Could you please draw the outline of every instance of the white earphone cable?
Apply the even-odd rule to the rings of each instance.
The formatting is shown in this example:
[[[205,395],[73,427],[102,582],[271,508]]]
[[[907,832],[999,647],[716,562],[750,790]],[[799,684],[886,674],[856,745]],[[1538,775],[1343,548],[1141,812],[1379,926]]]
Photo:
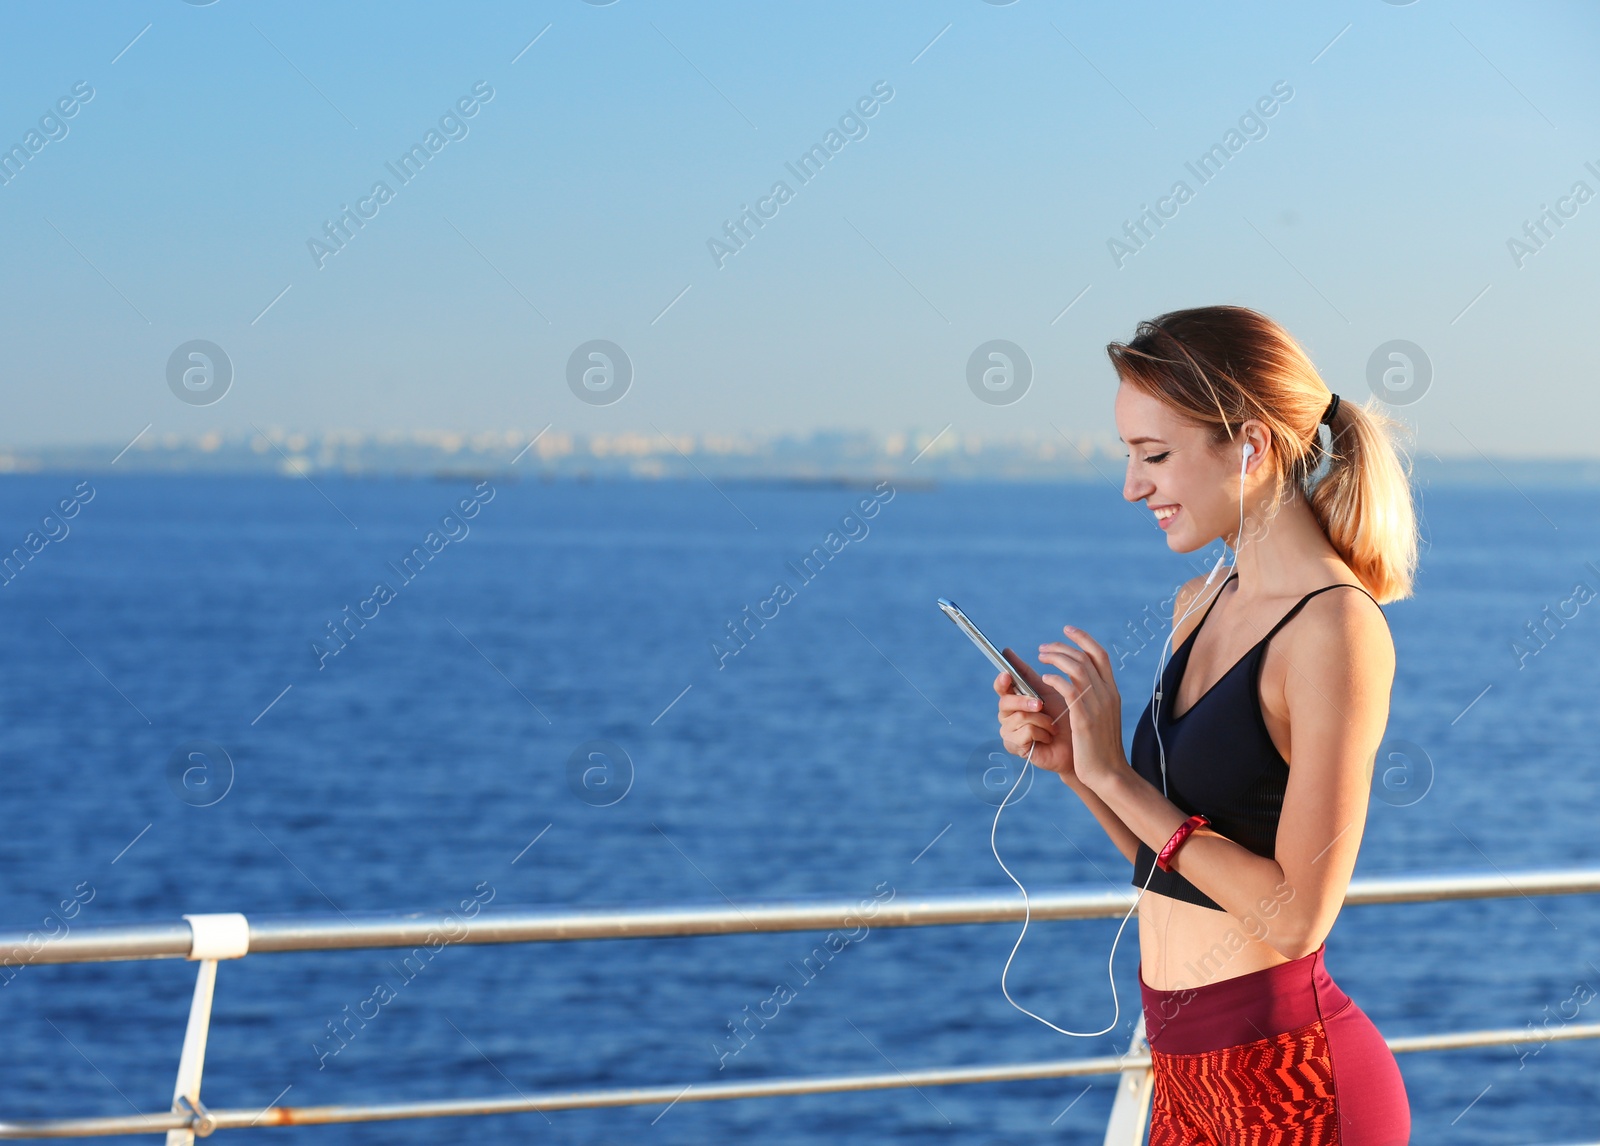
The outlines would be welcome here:
[[[1022,893],[1025,908],[1023,925],[1002,970],[1001,984],[1004,997],[1017,1010],[1062,1034],[1074,1037],[1097,1037],[1115,1029],[1120,1017],[1120,1004],[1114,976],[1114,960],[1116,948],[1128,920],[1136,909],[1157,867],[1152,861],[1146,880],[1117,930],[1108,959],[1108,975],[1113,993],[1114,1013],[1111,1024],[1097,1032],[1077,1032],[1064,1029],[1019,1004],[1010,996],[1007,984],[1007,974],[1026,934],[1031,917],[1031,909],[1026,888],[1009,869],[999,855],[996,838],[1000,817],[1024,778],[1030,774],[1036,741],[1032,741],[1017,779],[997,809],[991,831],[991,849],[1000,867]],[[1163,695],[1160,685],[1166,666],[1167,649],[1178,628],[1200,605],[1203,594],[1197,594],[1196,598],[1172,627],[1164,641],[1158,661],[1152,693],[1152,727],[1155,733],[1159,755],[1163,795],[1167,796],[1166,763],[1159,728],[1159,708]],[[1240,474],[1240,523],[1233,550],[1234,558],[1229,570],[1237,567],[1238,546],[1243,543],[1244,511],[1244,478],[1248,459],[1254,452],[1253,445],[1247,443],[1242,451]],[[1226,548],[1208,575],[1203,588],[1211,585],[1227,554]]]

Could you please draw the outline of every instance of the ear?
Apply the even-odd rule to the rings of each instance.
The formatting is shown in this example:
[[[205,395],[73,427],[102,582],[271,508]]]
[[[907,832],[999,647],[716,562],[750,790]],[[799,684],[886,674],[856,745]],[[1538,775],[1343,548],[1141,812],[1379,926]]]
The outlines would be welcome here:
[[[1234,439],[1235,445],[1234,460],[1238,461],[1242,454],[1247,473],[1252,473],[1267,461],[1272,440],[1271,432],[1261,420],[1252,418],[1242,422]]]

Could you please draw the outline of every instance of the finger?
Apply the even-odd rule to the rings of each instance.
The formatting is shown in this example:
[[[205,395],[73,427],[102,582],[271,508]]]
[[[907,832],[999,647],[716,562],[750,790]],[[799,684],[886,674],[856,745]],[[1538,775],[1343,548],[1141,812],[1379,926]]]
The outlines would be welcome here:
[[[1045,693],[1053,693],[1059,697],[1063,712],[1070,710],[1076,698],[1077,689],[1070,681],[1057,676],[1048,676],[1040,679]]]
[[[1002,742],[1009,752],[1019,756],[1024,755],[1035,745],[1042,747],[1048,746],[1054,742],[1048,735],[1037,730],[1025,730],[1002,738]]]
[[[1043,677],[1044,682],[1064,698],[1069,708],[1090,690],[1090,686],[1080,688],[1071,681],[1067,679],[1053,675]]]
[[[1048,748],[1054,744],[1054,739],[1046,733],[1036,729],[1023,729],[1000,738],[1008,751],[1018,755],[1028,752],[1031,747]]]
[[[1012,678],[1010,672],[1000,672],[993,683],[994,690],[999,694],[1003,696],[1014,691],[1012,684]]]
[[[1064,651],[1042,653],[1039,659],[1041,663],[1052,665],[1060,669],[1075,681],[1086,687],[1093,683],[1098,676],[1092,661],[1082,651],[1069,649]]]
[[[1055,727],[1048,716],[1041,713],[1013,713],[1000,722],[1001,732],[1016,732],[1025,728],[1034,728],[1047,733],[1053,733]]]
[[[1102,676],[1110,679],[1111,671],[1109,653],[1087,633],[1073,626],[1068,625],[1063,628],[1066,635],[1086,651],[1098,668]]]
[[[1105,683],[1112,678],[1102,672],[1101,667],[1086,651],[1068,646],[1056,644],[1044,646],[1041,648],[1059,650],[1041,655],[1041,660],[1045,660],[1049,657],[1060,657],[1060,660],[1049,661],[1065,669],[1071,669],[1068,674],[1085,688],[1090,688]]]
[[[1042,709],[1042,702],[1035,698],[1013,693],[1014,694],[1002,694],[998,708],[1003,713],[1009,712],[1038,711]]]
[[[1091,665],[1093,663],[1086,652],[1058,642],[1039,646],[1040,659],[1055,663],[1051,658]]]

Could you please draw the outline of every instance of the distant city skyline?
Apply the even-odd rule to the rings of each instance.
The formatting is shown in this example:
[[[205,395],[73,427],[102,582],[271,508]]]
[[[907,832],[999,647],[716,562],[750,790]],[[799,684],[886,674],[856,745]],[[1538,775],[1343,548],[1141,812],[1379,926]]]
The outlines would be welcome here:
[[[310,435],[399,432],[691,435],[948,432],[964,442],[1052,430],[1113,443],[1115,378],[1103,348],[1164,310],[1228,301],[1265,311],[1302,340],[1329,386],[1350,401],[1379,395],[1436,458],[1595,458],[1600,402],[1588,340],[1600,263],[1599,9],[1577,6],[1351,2],[1212,10],[1155,2],[1113,9],[955,0],[900,7],[558,2],[485,5],[442,21],[435,6],[392,4],[383,16],[313,5],[136,1],[113,8],[0,10],[14,64],[0,78],[0,215],[8,239],[0,296],[8,321],[0,454],[273,428]]]
[[[501,478],[671,480],[718,484],[724,481],[792,481],[854,484],[886,476],[913,486],[952,481],[1086,482],[1122,491],[1126,450],[1115,440],[1051,425],[1043,434],[961,435],[952,428],[879,434],[860,430],[778,435],[611,432],[575,434],[548,426],[533,432],[518,428],[469,434],[450,430],[302,433],[271,426],[241,434],[210,431],[196,437],[145,431],[128,443],[0,449],[0,476],[37,474],[274,476],[287,479],[496,476]],[[1539,486],[1600,487],[1600,458],[1528,459],[1442,455],[1412,448],[1408,459],[1414,486],[1485,486],[1520,493]]]

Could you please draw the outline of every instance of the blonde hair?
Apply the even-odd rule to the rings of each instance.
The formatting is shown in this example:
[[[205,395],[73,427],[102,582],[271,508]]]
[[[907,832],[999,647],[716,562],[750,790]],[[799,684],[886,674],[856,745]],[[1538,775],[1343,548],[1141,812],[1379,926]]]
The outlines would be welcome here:
[[[1161,401],[1188,420],[1211,429],[1213,446],[1229,443],[1244,420],[1256,418],[1272,432],[1269,452],[1286,480],[1275,493],[1267,515],[1275,514],[1289,488],[1299,488],[1335,550],[1380,604],[1411,596],[1418,554],[1417,524],[1410,486],[1410,461],[1396,443],[1402,425],[1379,411],[1370,398],[1363,406],[1341,399],[1330,424],[1331,444],[1325,456],[1317,429],[1333,395],[1298,342],[1274,320],[1248,308],[1223,305],[1179,310],[1140,323],[1133,340],[1106,346],[1120,380]],[[1315,476],[1326,459],[1326,473]]]

